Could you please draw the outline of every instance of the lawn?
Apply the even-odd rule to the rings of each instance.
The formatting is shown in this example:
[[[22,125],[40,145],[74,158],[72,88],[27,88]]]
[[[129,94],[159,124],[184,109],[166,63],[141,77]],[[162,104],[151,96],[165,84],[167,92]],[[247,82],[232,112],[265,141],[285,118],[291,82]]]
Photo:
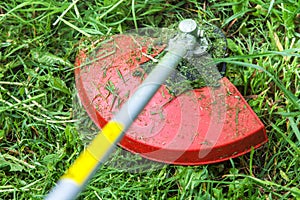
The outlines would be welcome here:
[[[75,59],[79,50],[88,47],[101,37],[119,33],[139,27],[175,27],[183,18],[192,18],[200,22],[209,22],[221,28],[227,37],[228,47],[228,57],[222,60],[227,63],[226,75],[242,94],[266,127],[269,139],[268,143],[246,155],[217,164],[189,167],[157,164],[148,162],[121,150],[116,151],[95,175],[78,199],[256,199],[300,199],[300,61],[300,2],[296,0],[269,1],[265,0],[230,1],[213,0],[200,3],[195,0],[176,1],[151,0],[134,0],[130,1],[120,0],[61,1],[47,0],[2,0],[0,4],[0,191],[0,199],[42,199],[84,148],[86,136],[77,129],[78,112],[74,112],[75,81],[73,72]],[[144,164],[147,170],[140,170]],[[63,14],[63,18],[57,19]]]

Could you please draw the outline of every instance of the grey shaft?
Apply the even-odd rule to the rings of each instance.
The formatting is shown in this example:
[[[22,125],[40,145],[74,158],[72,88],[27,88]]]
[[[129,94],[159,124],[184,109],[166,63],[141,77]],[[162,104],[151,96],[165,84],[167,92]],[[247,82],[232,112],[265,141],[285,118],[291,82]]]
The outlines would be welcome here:
[[[170,49],[167,53],[160,61],[143,82],[136,91],[122,107],[118,113],[114,117],[111,121],[116,121],[120,123],[124,126],[124,129],[117,141],[121,140],[126,131],[131,125],[164,82],[173,71],[186,53],[188,48],[182,47],[178,48]],[[48,195],[45,199],[48,200],[70,200],[75,198],[83,188],[84,185],[77,185],[74,181],[70,180],[63,179],[58,182],[56,186]],[[98,166],[95,170],[104,162],[115,146],[113,145],[106,153],[106,155],[103,159],[99,160]],[[93,175],[91,173],[87,180]]]
[[[128,129],[141,112],[157,91],[173,71],[186,53],[187,52],[187,48],[181,46],[175,49],[170,49],[169,51],[160,61],[143,82],[136,91],[130,98],[122,107],[112,120],[122,123],[124,126],[124,133]]]
[[[74,200],[76,197],[80,192],[82,188],[82,187],[75,183],[73,180],[64,179],[59,181],[58,182],[57,184],[46,197],[45,200]]]
[[[179,40],[175,40],[169,44],[169,48],[166,54],[155,67],[135,92],[116,114],[112,120],[122,124],[124,127],[122,134],[117,139],[116,143],[120,141],[127,130],[142,111],[160,87],[174,70],[183,57],[185,56],[190,47],[189,45],[185,45],[185,41]],[[78,185],[73,181],[71,180],[61,179],[56,186],[49,194],[46,198],[46,200],[67,200],[74,199],[79,193],[83,189],[84,185]],[[113,144],[106,152],[104,157],[99,160],[98,165],[93,172],[94,174],[97,169],[106,159],[115,147]],[[92,177],[92,172],[86,180],[85,183]]]

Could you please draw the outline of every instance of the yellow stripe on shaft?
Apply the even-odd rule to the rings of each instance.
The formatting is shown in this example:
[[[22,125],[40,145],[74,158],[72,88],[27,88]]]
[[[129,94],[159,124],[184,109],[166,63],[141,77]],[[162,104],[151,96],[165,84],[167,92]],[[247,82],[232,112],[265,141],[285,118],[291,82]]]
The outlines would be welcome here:
[[[106,126],[100,132],[89,145],[80,155],[71,166],[66,173],[62,178],[63,179],[68,178],[66,179],[71,179],[77,183],[77,184],[82,185],[86,181],[89,176],[95,169],[98,163],[103,160],[106,154],[115,143],[121,134],[124,128],[124,127],[121,123],[111,121],[113,122],[108,122]]]

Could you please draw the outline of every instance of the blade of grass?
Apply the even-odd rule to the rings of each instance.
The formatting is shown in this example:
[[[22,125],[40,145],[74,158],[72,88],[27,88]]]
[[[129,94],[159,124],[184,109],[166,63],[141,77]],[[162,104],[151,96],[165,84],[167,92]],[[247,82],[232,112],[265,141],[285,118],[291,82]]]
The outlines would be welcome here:
[[[275,2],[275,0],[271,0],[270,3],[267,14],[265,18],[266,19],[269,15],[270,14]]]
[[[291,127],[295,134],[299,142],[300,142],[300,132],[294,119],[295,118],[289,117],[288,118],[290,122]]]
[[[249,166],[249,171],[251,176],[255,176],[253,174],[253,161],[254,149],[255,148],[251,147],[250,157]]]
[[[239,18],[243,16],[247,13],[250,12],[255,11],[255,9],[246,9],[248,10],[241,11],[231,16],[224,21],[224,23],[222,23],[222,28],[224,27],[233,20],[237,18]]]
[[[88,37],[92,37],[92,36],[76,26],[64,19],[59,17],[59,19],[67,25],[74,29],[75,30],[76,30],[84,35]]]
[[[57,24],[64,16],[72,7],[76,5],[76,3],[80,0],[74,0],[68,7],[65,11],[64,9],[64,11],[53,24],[53,26],[56,26]]]
[[[0,85],[10,85],[21,86],[25,86],[30,87],[31,85],[32,84],[18,82],[14,82],[4,81],[0,81]]]
[[[131,8],[132,12],[133,19],[136,31],[138,30],[137,20],[136,20],[135,5],[135,0],[132,0]]]
[[[281,116],[289,117],[293,117],[300,116],[300,112],[274,112],[274,114],[283,115]]]
[[[121,0],[119,1],[112,6],[105,12],[99,17],[99,20],[106,16],[106,15],[115,9],[122,3],[126,0]]]
[[[23,104],[25,104],[34,100],[36,100],[42,97],[45,97],[46,95],[47,94],[44,93],[40,94],[31,98],[21,101],[15,104],[13,104],[10,106],[5,107],[0,110],[0,113],[8,110],[19,106]]]
[[[247,58],[256,58],[268,56],[273,56],[277,55],[284,56],[300,58],[300,54],[296,52],[300,52],[300,49],[296,48],[290,48],[292,49],[288,49],[281,51],[268,51],[260,53],[255,54],[239,55],[234,56],[226,58],[216,59],[217,61],[220,60],[221,60],[225,62],[228,60],[241,60]]]
[[[36,167],[33,165],[31,165],[24,161],[16,158],[17,157],[12,156],[8,154],[0,154],[0,158],[1,157],[7,160],[11,160],[19,163],[31,169],[35,169]]]

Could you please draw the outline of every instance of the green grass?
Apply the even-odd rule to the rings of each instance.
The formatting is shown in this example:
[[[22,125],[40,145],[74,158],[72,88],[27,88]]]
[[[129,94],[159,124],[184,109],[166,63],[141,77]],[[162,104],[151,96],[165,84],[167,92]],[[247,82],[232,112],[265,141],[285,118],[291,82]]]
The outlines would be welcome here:
[[[210,4],[198,3],[194,0],[178,1],[166,1],[159,0],[147,1],[138,0],[126,1],[110,1],[106,0],[76,1],[59,21],[56,25],[52,25],[62,13],[68,9],[72,1],[5,0],[0,3],[0,199],[40,199],[46,194],[77,156],[84,146],[76,127],[73,109],[74,78],[73,65],[78,49],[87,47],[100,37],[105,35],[121,33],[127,30],[145,26],[174,27],[177,22],[184,18],[193,18],[199,21],[208,21],[222,28],[228,38],[229,48],[229,57],[223,60],[228,63],[227,77],[238,87],[256,113],[266,126],[269,142],[262,147],[238,158],[218,164],[190,167],[166,165],[153,170],[146,170],[142,173],[133,173],[121,168],[128,162],[120,151],[113,155],[95,176],[81,195],[80,199],[256,199],[300,199],[300,126],[300,64],[299,60],[300,40],[300,8],[298,0],[280,1],[253,0],[243,1],[224,1],[212,0]],[[131,166],[137,165],[133,159]],[[118,161],[120,166],[115,166]]]

